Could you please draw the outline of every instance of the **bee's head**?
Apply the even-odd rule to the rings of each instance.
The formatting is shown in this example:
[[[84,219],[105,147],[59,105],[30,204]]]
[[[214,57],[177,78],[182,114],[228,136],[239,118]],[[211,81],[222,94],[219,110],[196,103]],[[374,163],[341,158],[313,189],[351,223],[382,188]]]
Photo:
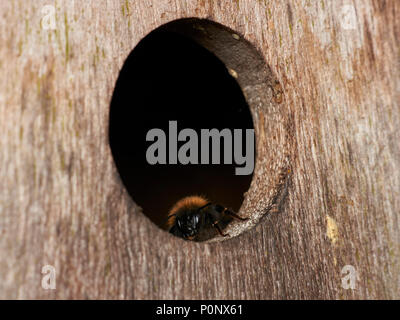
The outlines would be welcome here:
[[[170,232],[176,236],[183,238],[187,240],[192,240],[196,241],[199,234],[204,226],[206,222],[205,218],[204,211],[211,203],[207,202],[209,201],[203,197],[197,196],[190,196],[182,199],[175,203],[169,212],[167,226]]]
[[[200,224],[200,213],[196,212],[188,212],[188,213],[178,217],[176,217],[175,225],[176,227],[185,239],[191,240],[195,237],[199,230]]]

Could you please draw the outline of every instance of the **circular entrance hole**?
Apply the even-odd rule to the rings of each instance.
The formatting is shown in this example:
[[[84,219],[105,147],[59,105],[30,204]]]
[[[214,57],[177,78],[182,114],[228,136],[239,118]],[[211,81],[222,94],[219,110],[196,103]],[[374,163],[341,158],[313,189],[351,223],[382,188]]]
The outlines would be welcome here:
[[[246,129],[254,129],[253,120],[257,122],[256,137],[265,124],[259,122],[258,110],[263,108],[263,102],[277,97],[276,86],[265,63],[254,47],[231,30],[219,24],[207,20],[193,19],[182,19],[164,25],[150,33],[138,43],[125,62],[116,84],[110,108],[109,138],[112,154],[122,181],[132,198],[142,209],[144,214],[160,227],[167,230],[168,212],[178,200],[191,195],[200,195],[215,204],[219,204],[250,219],[246,222],[234,220],[226,229],[231,237],[256,223],[259,219],[273,204],[276,193],[271,193],[257,204],[251,203],[251,197],[247,197],[247,205],[242,205],[252,180],[252,170],[246,175],[237,175],[237,168],[251,165],[249,161],[255,161],[255,148],[252,154],[246,154]],[[209,140],[209,165],[202,158],[202,129],[229,130],[232,140],[221,138],[219,147],[212,149],[213,139]],[[192,137],[178,142],[177,137],[182,130],[189,128],[196,133],[197,151],[180,150]],[[242,129],[242,159],[235,159],[235,142],[234,129]],[[231,142],[232,163],[227,162],[225,146]],[[156,141],[158,147],[151,160],[148,155],[149,149]],[[216,149],[220,149],[219,164],[211,164]],[[183,164],[180,152],[192,159],[192,163]],[[164,140],[157,134],[158,140],[150,133],[154,129],[164,134]],[[247,207],[251,212],[242,212],[241,207]],[[260,150],[260,141],[257,141],[257,154]],[[216,230],[211,237],[220,235]],[[156,156],[158,163],[152,164]]]

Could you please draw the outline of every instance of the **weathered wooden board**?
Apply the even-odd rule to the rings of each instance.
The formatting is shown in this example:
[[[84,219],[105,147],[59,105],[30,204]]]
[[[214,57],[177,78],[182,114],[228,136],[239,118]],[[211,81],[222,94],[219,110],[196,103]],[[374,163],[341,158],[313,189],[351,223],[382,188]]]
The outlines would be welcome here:
[[[216,1],[194,0],[149,1],[141,0],[75,1],[69,0],[47,1],[14,0],[0,2],[0,267],[0,298],[27,298],[199,299],[363,298],[400,298],[400,45],[400,1]],[[109,106],[115,82],[125,59],[138,42],[148,33],[167,22],[184,17],[206,18],[229,27],[248,40],[259,50],[282,87],[284,99],[279,105],[290,124],[290,143],[281,147],[287,149],[291,172],[285,196],[278,213],[271,213],[254,228],[233,239],[215,243],[191,243],[175,238],[155,226],[143,215],[122,186],[108,146],[108,122]],[[267,144],[270,136],[268,112],[261,108],[256,116],[258,137]],[[341,270],[346,265],[353,265],[358,274],[354,290],[343,288]],[[42,268],[50,264],[56,269],[56,290],[42,288]],[[269,171],[266,159],[258,159],[257,174],[260,181],[270,181],[278,173]],[[268,190],[258,189],[254,182],[251,192],[258,194],[248,206],[256,207]],[[270,158],[281,151],[278,144],[268,144]]]

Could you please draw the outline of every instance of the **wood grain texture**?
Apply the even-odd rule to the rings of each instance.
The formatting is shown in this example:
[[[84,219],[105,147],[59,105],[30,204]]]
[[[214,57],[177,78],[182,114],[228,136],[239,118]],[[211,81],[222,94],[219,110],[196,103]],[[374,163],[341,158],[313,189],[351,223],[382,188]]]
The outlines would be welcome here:
[[[43,8],[49,1],[13,0],[0,3],[0,240],[0,298],[64,299],[69,298],[162,299],[261,299],[304,298],[319,299],[400,298],[400,117],[399,113],[400,91],[400,3],[396,1],[209,1],[203,0],[137,1],[55,1],[56,25],[55,30],[42,28]],[[108,143],[108,114],[113,88],[125,58],[144,36],[164,23],[184,17],[206,18],[231,28],[253,44],[262,55],[282,87],[281,112],[290,125],[291,136],[286,138],[291,173],[279,213],[271,213],[253,228],[239,236],[227,241],[207,244],[187,242],[174,238],[151,223],[130,198],[121,183],[113,161]],[[257,120],[258,150],[265,149],[270,156],[282,154],[279,145],[271,144],[269,110],[263,105],[254,116]],[[253,181],[250,209],[265,201],[265,182],[277,176],[264,158],[258,158],[256,171],[261,187]],[[341,285],[341,270],[346,265],[353,265],[359,274],[355,290],[344,290]],[[41,287],[42,267],[48,263],[56,268],[57,290],[46,290]],[[349,10],[354,14],[354,23],[348,24]]]

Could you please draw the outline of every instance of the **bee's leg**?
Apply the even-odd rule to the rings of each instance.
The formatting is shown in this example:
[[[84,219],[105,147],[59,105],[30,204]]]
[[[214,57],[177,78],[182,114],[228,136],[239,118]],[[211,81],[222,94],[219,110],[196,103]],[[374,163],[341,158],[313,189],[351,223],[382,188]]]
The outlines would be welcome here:
[[[225,214],[233,217],[239,220],[244,221],[248,220],[248,218],[243,218],[239,216],[235,213],[222,206],[218,205],[215,205],[215,210],[216,210],[222,214]]]
[[[239,220],[244,221],[248,220],[250,218],[243,218],[239,216],[235,213],[225,208],[224,213],[233,217]]]
[[[221,229],[218,225],[218,222],[215,222],[213,225],[217,230],[218,231],[220,235],[224,237],[229,236],[229,234],[224,234]]]
[[[224,208],[218,205],[210,205],[210,210],[208,210],[207,215],[207,217],[211,223],[214,228],[216,228],[219,234],[224,237],[228,236],[228,234],[224,234],[221,229],[219,225],[218,226],[219,221],[223,218],[223,211],[222,213],[221,208],[224,209]]]

